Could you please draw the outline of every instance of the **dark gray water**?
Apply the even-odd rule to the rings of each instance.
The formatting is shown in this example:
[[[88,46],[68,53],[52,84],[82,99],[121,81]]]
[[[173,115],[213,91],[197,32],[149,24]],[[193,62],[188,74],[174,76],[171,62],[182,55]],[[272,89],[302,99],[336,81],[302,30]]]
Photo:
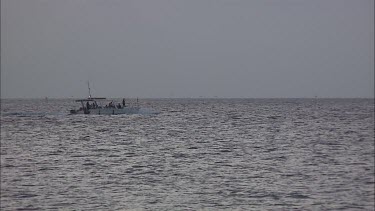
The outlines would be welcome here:
[[[369,99],[160,99],[141,101],[141,105],[160,111],[159,115],[75,116],[66,114],[75,104],[68,100],[1,100],[1,210],[33,209],[102,210],[196,210],[200,209],[215,210],[340,210],[374,210],[374,101]]]

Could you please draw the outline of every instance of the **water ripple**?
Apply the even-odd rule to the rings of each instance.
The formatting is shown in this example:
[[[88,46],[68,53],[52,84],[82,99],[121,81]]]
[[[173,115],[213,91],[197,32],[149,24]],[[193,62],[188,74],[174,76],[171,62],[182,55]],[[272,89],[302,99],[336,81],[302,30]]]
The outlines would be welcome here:
[[[1,100],[1,210],[42,210],[46,209],[91,210],[203,210],[319,210],[354,209],[374,210],[374,101],[367,99],[152,99],[142,102],[153,106],[153,110],[146,110],[140,115],[99,116],[65,115],[75,105],[69,100]],[[154,111],[162,111],[157,115],[150,115]]]

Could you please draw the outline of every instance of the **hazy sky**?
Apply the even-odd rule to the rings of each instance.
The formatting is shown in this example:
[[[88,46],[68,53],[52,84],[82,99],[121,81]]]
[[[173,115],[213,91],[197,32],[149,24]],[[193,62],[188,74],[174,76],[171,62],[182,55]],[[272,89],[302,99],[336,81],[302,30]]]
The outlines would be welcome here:
[[[86,80],[90,80],[93,95],[104,97],[262,97],[363,97],[374,97],[374,0],[62,0],[1,0],[1,97],[88,97]]]

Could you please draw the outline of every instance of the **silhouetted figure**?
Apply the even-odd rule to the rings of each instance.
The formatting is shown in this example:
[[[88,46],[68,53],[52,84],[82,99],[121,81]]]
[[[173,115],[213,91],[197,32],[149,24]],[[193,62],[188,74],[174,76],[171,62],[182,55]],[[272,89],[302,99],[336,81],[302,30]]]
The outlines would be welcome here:
[[[125,107],[125,98],[123,98],[122,105],[123,103],[123,107]]]

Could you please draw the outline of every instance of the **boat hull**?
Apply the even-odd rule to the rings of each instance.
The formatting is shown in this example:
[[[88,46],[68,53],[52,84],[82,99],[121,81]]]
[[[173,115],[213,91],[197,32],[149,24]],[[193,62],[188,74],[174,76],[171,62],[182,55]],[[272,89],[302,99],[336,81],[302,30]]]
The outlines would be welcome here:
[[[127,107],[123,108],[99,108],[84,110],[71,110],[70,113],[73,114],[78,114],[95,115],[110,115],[129,114],[139,114],[140,112],[140,108],[134,107]]]

